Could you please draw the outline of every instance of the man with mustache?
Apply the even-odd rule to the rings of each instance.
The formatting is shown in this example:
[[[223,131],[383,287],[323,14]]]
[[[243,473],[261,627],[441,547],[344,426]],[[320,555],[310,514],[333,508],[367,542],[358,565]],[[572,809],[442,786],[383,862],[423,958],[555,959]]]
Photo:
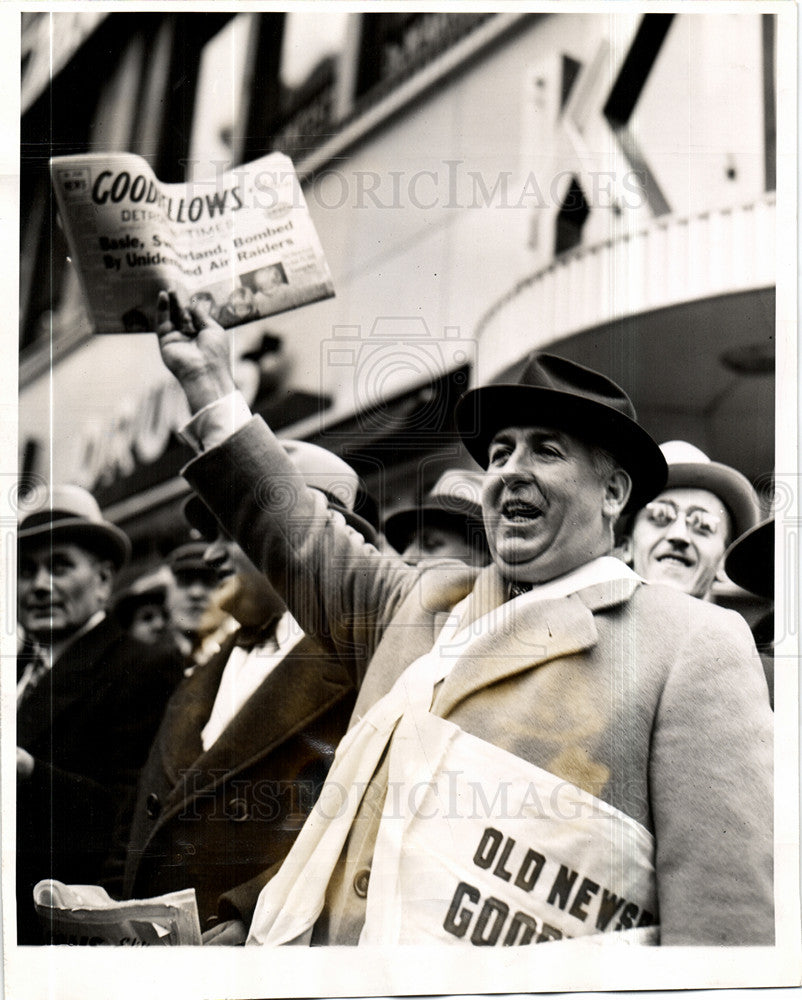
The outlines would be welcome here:
[[[650,503],[633,515],[620,547],[621,556],[648,582],[662,584],[704,600],[709,600],[730,543],[752,529],[757,523],[759,507],[755,492],[748,480],[734,468],[711,460],[699,449],[686,441],[669,441],[660,446],[668,465],[668,476],[665,489]],[[761,656],[767,682],[769,701],[773,707],[773,662],[770,657]]]
[[[622,545],[624,557],[646,581],[665,584],[703,600],[709,597],[727,547],[733,539],[740,536],[757,524],[758,506],[754,491],[747,479],[735,469],[712,461],[696,447],[684,441],[669,441],[660,446],[668,465],[666,488],[652,501],[634,515],[629,532]]]
[[[227,529],[284,594],[296,618],[348,666],[361,687],[351,723],[317,804],[284,863],[262,892],[250,930],[249,943],[510,945],[616,932],[639,941],[669,944],[767,944],[773,941],[771,716],[751,635],[741,616],[643,581],[611,553],[618,516],[648,503],[665,485],[666,463],[622,389],[600,374],[554,355],[533,354],[518,384],[475,388],[457,404],[455,423],[471,455],[486,468],[482,506],[492,563],[480,573],[452,562],[410,566],[367,545],[299,481],[267,426],[249,414],[231,379],[228,340],[220,329],[162,292],[157,307],[162,358],[184,388],[194,419],[183,432],[199,454],[184,474]]]

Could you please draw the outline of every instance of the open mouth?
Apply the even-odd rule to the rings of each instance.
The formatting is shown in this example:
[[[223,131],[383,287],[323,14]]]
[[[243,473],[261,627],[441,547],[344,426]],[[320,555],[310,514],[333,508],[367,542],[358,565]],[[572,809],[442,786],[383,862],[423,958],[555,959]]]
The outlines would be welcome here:
[[[501,511],[503,517],[508,521],[512,523],[525,523],[536,519],[542,516],[543,510],[540,506],[525,500],[518,498],[506,501],[502,506]]]
[[[669,553],[658,557],[657,561],[662,564],[683,566],[684,567],[692,567],[693,563],[689,558],[677,553]]]

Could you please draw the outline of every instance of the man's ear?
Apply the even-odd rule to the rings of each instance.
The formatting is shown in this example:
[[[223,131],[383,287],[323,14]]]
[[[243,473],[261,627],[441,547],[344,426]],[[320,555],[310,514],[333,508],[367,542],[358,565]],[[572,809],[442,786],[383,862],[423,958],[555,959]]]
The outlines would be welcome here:
[[[602,510],[606,517],[615,521],[620,515],[628,502],[632,487],[632,480],[628,473],[620,467],[613,470],[608,477],[605,486],[605,491]]]
[[[104,606],[110,599],[113,588],[114,578],[114,568],[112,562],[108,560],[99,559],[96,564],[99,584],[98,592]]]

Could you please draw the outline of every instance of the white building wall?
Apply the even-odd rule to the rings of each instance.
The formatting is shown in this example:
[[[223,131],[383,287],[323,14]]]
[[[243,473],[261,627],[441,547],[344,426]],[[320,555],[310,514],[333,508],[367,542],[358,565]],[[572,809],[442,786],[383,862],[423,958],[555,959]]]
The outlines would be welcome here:
[[[336,298],[236,332],[243,350],[257,342],[265,326],[283,336],[294,359],[292,386],[334,395],[334,416],[423,379],[423,363],[441,370],[476,354],[475,332],[480,319],[520,281],[552,261],[555,217],[572,175],[579,177],[591,208],[582,236],[585,245],[622,237],[653,222],[653,213],[627,174],[629,168],[601,110],[637,27],[636,18],[572,13],[535,20],[481,56],[444,85],[391,120],[318,175],[306,189],[307,200],[333,272]],[[753,14],[677,15],[629,126],[674,212],[684,216],[724,205],[739,206],[760,198],[763,191],[763,139],[760,17]],[[111,427],[116,415],[141,408],[148,389],[165,378],[152,335],[95,338],[20,392],[20,441],[34,435],[51,454],[53,479],[80,479],[83,427]],[[520,355],[536,341],[541,317],[528,313],[491,346],[496,363]],[[411,345],[365,375],[366,364],[375,364],[375,322],[390,318],[378,328]],[[559,114],[560,54],[584,63],[564,116]],[[636,277],[617,271],[609,283],[619,308],[636,307],[643,289],[627,289]],[[331,344],[350,343],[352,363],[329,366]],[[557,294],[551,308],[560,312],[565,304]],[[735,178],[726,179],[726,167],[735,162]],[[413,347],[423,330],[423,349]]]

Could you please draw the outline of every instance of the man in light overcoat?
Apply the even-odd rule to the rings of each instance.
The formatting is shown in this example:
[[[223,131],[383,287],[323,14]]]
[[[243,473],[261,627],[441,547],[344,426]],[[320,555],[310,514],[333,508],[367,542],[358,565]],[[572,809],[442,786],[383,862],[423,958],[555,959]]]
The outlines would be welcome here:
[[[259,897],[249,943],[510,945],[615,933],[647,944],[768,944],[774,941],[772,866],[772,722],[761,669],[748,628],[740,616],[643,580],[612,555],[617,517],[648,502],[665,485],[666,463],[621,388],[596,372],[549,354],[533,355],[518,384],[475,388],[458,403],[455,421],[469,452],[487,469],[481,504],[493,563],[480,572],[448,562],[413,568],[365,543],[300,480],[264,421],[251,417],[231,378],[227,339],[215,324],[189,312],[161,293],[158,329],[163,360],[183,385],[194,418],[184,432],[199,454],[184,473],[224,526],[283,594],[298,620],[348,666],[360,688],[355,711],[320,798],[286,860]]]

